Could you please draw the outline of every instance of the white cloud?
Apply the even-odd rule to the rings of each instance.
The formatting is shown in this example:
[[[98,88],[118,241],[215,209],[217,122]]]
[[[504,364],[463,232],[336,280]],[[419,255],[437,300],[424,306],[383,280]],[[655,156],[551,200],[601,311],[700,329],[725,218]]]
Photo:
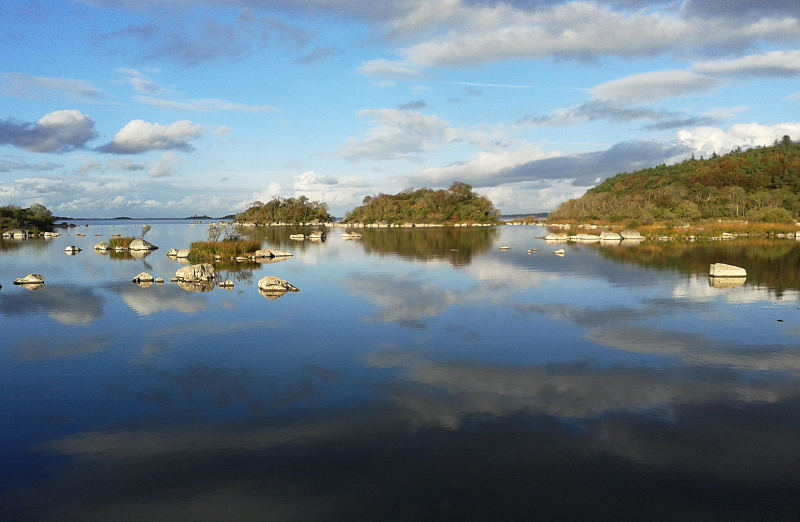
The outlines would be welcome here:
[[[190,151],[194,148],[189,144],[189,140],[200,138],[202,134],[201,127],[187,120],[179,121],[167,126],[146,122],[142,120],[132,120],[121,129],[110,143],[100,148],[99,151],[120,154],[136,154],[156,150],[174,150]]]
[[[788,135],[794,139],[800,138],[800,123],[783,123],[771,126],[767,126],[754,123],[734,125],[727,131],[714,127],[703,127],[679,131],[676,136],[676,141],[685,146],[689,147],[695,154],[708,156],[715,152],[719,154],[726,153],[740,146],[744,148],[770,145],[777,139],[781,139],[784,135]]]
[[[164,153],[160,159],[155,162],[149,170],[148,175],[154,178],[159,178],[172,176],[176,174],[176,170],[182,162],[181,158],[172,153]]]
[[[376,192],[376,186],[374,182],[367,182],[361,179],[353,177],[344,177],[322,176],[313,171],[307,171],[294,178],[293,187],[295,197],[304,195],[313,201],[325,202],[333,209],[350,209],[361,204],[363,197]]]
[[[657,71],[638,74],[604,83],[588,90],[594,97],[604,100],[637,101],[652,101],[683,96],[694,95],[709,92],[721,83],[718,79],[684,70],[674,70],[672,71]]]
[[[364,76],[389,78],[397,80],[404,80],[416,78],[421,75],[421,70],[416,66],[410,63],[380,59],[377,59],[365,62],[358,68],[358,72]]]
[[[789,77],[800,76],[800,51],[774,51],[758,54],[745,56],[733,59],[699,62],[693,65],[692,70],[703,74],[772,77]]]
[[[443,120],[435,116],[430,116],[414,111],[387,109],[357,111],[360,117],[373,118],[376,124],[362,139],[349,138],[340,152],[341,156],[354,160],[370,159],[375,160],[406,159],[419,153],[433,151],[445,145],[457,142],[466,137],[464,133],[451,127]]]
[[[134,99],[140,103],[154,107],[170,110],[214,113],[223,111],[230,112],[242,112],[255,114],[280,112],[278,108],[266,105],[260,106],[255,106],[234,102],[218,99],[187,99],[176,101],[157,98],[149,96],[135,96]]]
[[[54,152],[65,152],[83,148],[88,141],[95,138],[97,134],[94,130],[94,120],[88,116],[76,110],[62,110],[49,113],[35,123],[19,122],[12,120],[0,120],[0,145],[7,144],[21,148],[29,152],[41,153]]]
[[[86,80],[58,78],[35,77],[19,73],[8,73],[4,75],[4,80],[0,90],[4,96],[19,98],[38,99],[49,98],[53,96],[63,95],[72,101],[85,102],[99,101],[107,97],[105,93]]]

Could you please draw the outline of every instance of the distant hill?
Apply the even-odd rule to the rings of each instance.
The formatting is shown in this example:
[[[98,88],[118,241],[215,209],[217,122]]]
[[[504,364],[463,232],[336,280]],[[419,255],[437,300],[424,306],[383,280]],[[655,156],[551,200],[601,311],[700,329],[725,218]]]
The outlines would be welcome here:
[[[756,147],[745,150],[739,148],[723,156],[713,155],[707,159],[692,158],[671,166],[662,165],[630,173],[623,173],[607,179],[580,198],[566,202],[550,214],[550,221],[594,221],[621,222],[633,225],[661,222],[689,223],[706,219],[744,219],[763,222],[787,223],[800,218],[800,144],[793,142],[788,135],[767,147]]]

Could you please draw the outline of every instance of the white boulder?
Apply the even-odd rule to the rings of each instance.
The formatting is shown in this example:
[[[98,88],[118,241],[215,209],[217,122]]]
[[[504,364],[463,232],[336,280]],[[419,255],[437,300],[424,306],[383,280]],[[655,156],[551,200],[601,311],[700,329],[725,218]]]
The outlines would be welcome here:
[[[26,277],[20,278],[15,279],[14,284],[17,285],[40,284],[43,284],[45,280],[44,276],[39,274],[28,274]]]
[[[712,277],[735,277],[739,278],[746,277],[746,270],[743,268],[722,263],[715,263],[710,265],[709,275]]]
[[[265,292],[297,292],[300,290],[283,279],[271,276],[267,276],[258,281],[258,289]]]
[[[185,266],[178,269],[175,276],[178,281],[187,282],[212,282],[216,276],[214,266],[209,263],[203,263],[201,264],[197,264]]]

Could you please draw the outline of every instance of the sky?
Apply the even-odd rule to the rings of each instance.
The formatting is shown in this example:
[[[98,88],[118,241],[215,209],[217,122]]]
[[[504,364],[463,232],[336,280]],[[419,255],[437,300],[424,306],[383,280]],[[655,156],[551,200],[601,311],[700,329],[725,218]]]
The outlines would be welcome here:
[[[301,195],[326,203],[339,218],[370,196],[413,188],[446,188],[456,181],[467,183],[505,214],[547,212],[617,173],[774,142],[786,135],[800,140],[800,3],[795,0],[573,1],[535,0],[3,0],[0,13],[0,206],[42,203],[59,217],[154,217],[221,216],[244,210],[254,202]]]

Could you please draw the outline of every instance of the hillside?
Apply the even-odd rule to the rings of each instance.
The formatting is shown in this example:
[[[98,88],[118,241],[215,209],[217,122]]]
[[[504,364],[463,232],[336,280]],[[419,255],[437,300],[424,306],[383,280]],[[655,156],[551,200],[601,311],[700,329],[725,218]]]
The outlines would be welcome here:
[[[738,149],[723,156],[714,155],[707,159],[692,158],[671,166],[663,165],[630,173],[623,173],[607,179],[580,198],[566,202],[550,215],[550,221],[604,221],[634,225],[658,222],[688,223],[706,219],[746,219],[751,221],[779,223],[790,222],[800,217],[800,144],[793,142],[788,135],[768,147],[757,147],[746,150]]]
[[[500,213],[487,197],[477,195],[467,183],[455,182],[446,190],[435,190],[427,188],[403,191],[395,195],[380,194],[374,197],[366,196],[362,205],[347,213],[343,221],[350,223],[448,223],[468,222],[483,223],[496,223],[499,219]]]

